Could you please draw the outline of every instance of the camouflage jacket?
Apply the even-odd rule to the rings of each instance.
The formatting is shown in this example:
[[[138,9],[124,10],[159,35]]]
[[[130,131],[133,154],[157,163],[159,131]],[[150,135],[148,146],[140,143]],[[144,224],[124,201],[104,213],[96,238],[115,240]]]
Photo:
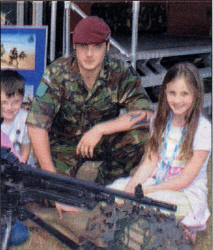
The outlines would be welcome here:
[[[67,57],[61,57],[48,66],[37,89],[35,97],[32,104],[32,108],[28,115],[27,122],[41,128],[45,128],[61,140],[63,138],[68,141],[75,136],[80,136],[86,131],[96,124],[102,122],[112,119],[118,116],[121,108],[125,108],[127,111],[142,110],[152,110],[152,106],[150,100],[141,84],[141,80],[132,67],[117,59],[112,59],[107,55],[104,59],[103,66],[91,90],[86,88],[79,72],[75,56]]]

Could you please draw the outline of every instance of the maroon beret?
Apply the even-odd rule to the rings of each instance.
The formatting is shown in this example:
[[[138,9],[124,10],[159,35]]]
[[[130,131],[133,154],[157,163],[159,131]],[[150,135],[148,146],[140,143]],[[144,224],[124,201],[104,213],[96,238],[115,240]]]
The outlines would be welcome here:
[[[101,43],[106,41],[109,37],[111,32],[109,27],[101,18],[94,16],[90,16],[80,20],[76,26],[73,33],[73,43],[76,44],[88,44]]]

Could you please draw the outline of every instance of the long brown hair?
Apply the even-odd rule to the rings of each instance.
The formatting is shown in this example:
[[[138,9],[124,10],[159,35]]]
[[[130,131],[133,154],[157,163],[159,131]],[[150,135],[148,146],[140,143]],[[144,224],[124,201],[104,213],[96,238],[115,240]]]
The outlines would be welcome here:
[[[166,94],[166,90],[167,84],[176,79],[181,78],[185,79],[187,85],[193,92],[193,102],[191,107],[188,111],[185,117],[185,124],[187,127],[181,147],[179,157],[183,160],[189,160],[192,156],[193,152],[192,148],[194,135],[197,128],[198,124],[199,117],[202,109],[203,99],[203,83],[199,75],[197,68],[193,64],[186,62],[176,64],[169,69],[164,78],[161,87],[157,106],[156,115],[153,121],[153,126],[150,138],[147,145],[147,150],[150,158],[152,153],[157,153],[161,144],[162,136],[166,126],[171,110],[168,104]]]

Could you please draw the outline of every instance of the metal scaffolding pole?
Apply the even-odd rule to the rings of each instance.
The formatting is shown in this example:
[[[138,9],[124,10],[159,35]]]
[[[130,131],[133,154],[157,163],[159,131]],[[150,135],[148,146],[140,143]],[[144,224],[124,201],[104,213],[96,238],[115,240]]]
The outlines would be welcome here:
[[[16,24],[19,26],[23,26],[24,24],[24,1],[17,1],[17,7],[16,5],[17,9]]]
[[[56,39],[56,21],[57,5],[57,1],[52,1],[51,4],[51,25],[50,29],[51,27],[50,34],[50,61],[56,60],[55,59],[55,55]]]
[[[43,12],[43,1],[33,1],[33,18],[32,25],[35,26],[42,26]]]
[[[77,13],[83,18],[86,18],[87,16],[76,4],[72,3],[70,3],[70,8]]]
[[[65,56],[69,56],[70,54],[70,1],[65,1],[64,6],[65,10],[64,15],[64,27],[63,32],[64,30],[63,39],[63,53]]]
[[[132,8],[132,34],[131,51],[131,63],[134,68],[136,68],[136,55],[138,40],[138,22],[140,6],[140,2],[138,1],[133,1]]]

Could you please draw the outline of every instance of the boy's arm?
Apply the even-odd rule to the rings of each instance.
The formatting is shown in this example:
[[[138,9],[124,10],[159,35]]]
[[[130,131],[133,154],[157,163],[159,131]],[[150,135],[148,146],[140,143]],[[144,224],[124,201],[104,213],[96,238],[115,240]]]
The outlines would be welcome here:
[[[21,144],[20,151],[20,155],[24,162],[26,163],[29,157],[31,147],[30,143],[26,143],[28,144]]]
[[[48,131],[45,129],[37,127],[33,125],[28,124],[28,131],[29,135],[32,145],[35,155],[38,161],[40,166],[43,170],[51,172],[56,173],[56,170],[55,170],[50,151],[50,147],[49,140]]]

